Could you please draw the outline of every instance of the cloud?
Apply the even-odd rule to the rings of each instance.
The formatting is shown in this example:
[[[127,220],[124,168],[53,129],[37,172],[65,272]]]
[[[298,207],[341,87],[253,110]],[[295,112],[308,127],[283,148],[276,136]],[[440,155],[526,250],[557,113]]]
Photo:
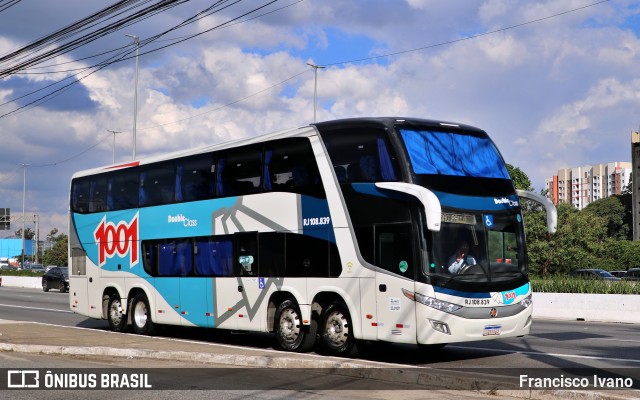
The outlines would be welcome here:
[[[318,71],[318,120],[362,116],[413,116],[473,124],[488,131],[508,162],[524,170],[538,190],[558,168],[630,159],[628,131],[637,128],[640,109],[637,67],[640,63],[640,43],[631,2],[614,1],[532,24],[473,39],[457,41],[473,35],[504,28],[589,4],[581,0],[516,2],[493,0],[479,2],[418,0],[373,2],[361,0],[350,2],[303,2],[267,16],[208,33],[184,43],[141,56],[138,87],[137,154],[143,157],[309,124],[313,118],[314,72],[305,63],[346,61]],[[86,77],[73,89],[30,111],[0,119],[4,155],[0,160],[0,196],[10,208],[22,208],[22,163],[52,166],[27,168],[27,210],[38,210],[43,228],[65,228],[69,180],[74,171],[110,164],[113,156],[113,136],[108,130],[123,131],[116,135],[116,163],[131,160],[134,86],[134,59],[130,59]],[[95,5],[73,0],[78,9],[63,10],[47,3],[34,8],[23,3],[12,8],[12,19],[24,15],[28,24],[0,26],[0,54],[85,16]],[[194,1],[119,32],[81,51],[58,58],[57,63],[123,46],[130,42],[123,33],[137,34],[143,38],[182,21],[205,3]],[[51,81],[52,76],[28,75],[0,81],[0,97],[3,101]],[[238,9],[230,9],[161,39],[167,39],[210,28],[238,14]],[[427,49],[360,62],[350,60],[423,47]],[[37,20],[39,24],[32,33],[26,27]],[[51,13],[50,23],[41,13]]]
[[[584,98],[561,107],[557,112],[541,122],[537,132],[539,140],[546,143],[553,143],[553,150],[548,154],[566,156],[568,149],[573,154],[573,158],[577,163],[577,158],[584,158],[584,152],[605,147],[604,134],[610,133],[610,128],[607,128],[607,124],[615,124],[617,118],[624,118],[626,113],[635,110],[640,99],[640,79],[622,82],[615,78],[607,78],[596,83],[588,92]],[[600,159],[592,159],[583,163],[590,164],[623,160],[606,160],[604,153]]]

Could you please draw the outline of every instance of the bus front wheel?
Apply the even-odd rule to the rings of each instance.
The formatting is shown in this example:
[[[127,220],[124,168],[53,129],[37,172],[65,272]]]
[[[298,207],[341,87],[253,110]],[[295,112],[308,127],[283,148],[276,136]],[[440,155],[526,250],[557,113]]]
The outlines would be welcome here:
[[[133,331],[138,334],[147,335],[153,335],[155,332],[155,326],[151,319],[151,312],[148,300],[144,293],[138,293],[133,299],[131,305],[131,316]]]
[[[306,352],[311,350],[315,344],[317,327],[317,322],[313,320],[306,331],[303,327],[301,313],[296,303],[291,300],[284,300],[278,307],[275,314],[275,333],[278,346],[284,350],[299,352]]]
[[[326,351],[333,355],[340,355],[345,356],[351,354],[355,344],[350,316],[346,306],[339,302],[334,302],[328,306],[323,315],[321,326],[321,334],[322,348]]]
[[[117,294],[112,294],[109,298],[107,310],[107,317],[110,329],[115,332],[125,332],[127,325],[126,315],[122,313],[122,305],[120,296]]]

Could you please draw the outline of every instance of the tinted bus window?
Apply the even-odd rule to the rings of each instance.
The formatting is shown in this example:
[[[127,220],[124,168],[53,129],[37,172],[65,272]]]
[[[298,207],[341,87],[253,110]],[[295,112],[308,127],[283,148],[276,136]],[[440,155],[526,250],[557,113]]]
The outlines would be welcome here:
[[[284,191],[310,195],[317,197],[325,197],[314,155],[308,139],[302,138],[275,141],[266,144],[265,153],[264,190],[269,191]]]
[[[193,265],[193,248],[190,240],[186,239],[176,239],[174,240],[160,241],[156,243],[157,261],[157,271],[159,276],[187,276],[192,275]]]
[[[339,182],[365,182],[398,181],[400,176],[395,153],[384,130],[371,128],[362,128],[352,129],[346,128],[342,130],[326,131],[320,132],[330,157]]]
[[[85,213],[89,211],[90,193],[90,188],[91,184],[90,180],[86,179],[79,178],[74,180],[72,186],[71,207],[74,212]]]
[[[109,211],[133,208],[138,207],[139,189],[137,170],[131,170],[126,170],[110,176],[107,181],[107,207]]]
[[[214,194],[214,184],[212,172],[214,168],[213,157],[210,153],[203,155],[177,160],[176,177],[176,187],[175,200],[179,202],[186,201],[194,201],[212,198]]]
[[[140,185],[139,190],[139,207],[174,203],[174,186],[176,178],[175,173],[175,166],[172,161],[171,163],[160,163],[152,164],[147,166],[141,167],[139,178]]]
[[[89,208],[89,212],[102,212],[106,210],[106,178],[97,176],[91,181],[90,194]]]
[[[257,145],[233,149],[221,152],[218,158],[216,172],[216,177],[217,181],[216,188],[217,196],[221,197],[238,196],[252,194],[260,192],[261,183],[262,145]]]
[[[258,247],[258,232],[247,232],[245,233],[239,233],[235,234],[236,256],[236,276],[259,276]]]
[[[234,275],[233,246],[233,241],[231,236],[227,237],[201,237],[195,239],[194,246],[196,274],[200,276],[213,276],[226,277]]]

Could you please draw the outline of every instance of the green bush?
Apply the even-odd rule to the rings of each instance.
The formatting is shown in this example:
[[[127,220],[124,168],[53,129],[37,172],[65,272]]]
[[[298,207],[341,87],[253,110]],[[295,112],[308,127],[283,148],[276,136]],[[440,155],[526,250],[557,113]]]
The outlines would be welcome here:
[[[9,270],[0,270],[0,276],[15,276],[36,277],[40,277],[44,274],[42,273],[34,272],[23,270],[17,270],[13,271]]]
[[[553,275],[543,278],[532,278],[531,283],[533,292],[558,293],[582,293],[605,294],[640,294],[640,281],[609,281],[601,279],[588,279],[557,275]]]

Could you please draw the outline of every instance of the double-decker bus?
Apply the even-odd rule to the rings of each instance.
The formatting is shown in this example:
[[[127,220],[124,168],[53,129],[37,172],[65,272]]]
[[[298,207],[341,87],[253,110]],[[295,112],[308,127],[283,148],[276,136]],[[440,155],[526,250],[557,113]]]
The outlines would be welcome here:
[[[499,152],[485,131],[470,126],[421,119],[359,118],[324,122],[280,132],[76,173],[72,178],[70,200],[70,310],[83,315],[108,321],[111,330],[151,334],[162,324],[274,333],[278,346],[289,351],[307,351],[317,345],[330,354],[349,354],[357,340],[433,345],[526,335],[531,327],[532,306],[520,196],[544,203],[550,233],[556,229],[555,208],[549,201],[533,193],[516,191]]]

